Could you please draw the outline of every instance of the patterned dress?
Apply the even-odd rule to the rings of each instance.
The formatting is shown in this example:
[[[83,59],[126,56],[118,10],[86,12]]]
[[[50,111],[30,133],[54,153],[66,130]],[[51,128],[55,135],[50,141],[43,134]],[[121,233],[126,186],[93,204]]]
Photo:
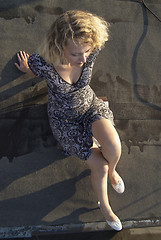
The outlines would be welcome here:
[[[93,144],[93,138],[92,133],[91,126],[93,122],[99,119],[105,118],[110,119],[113,123],[113,114],[111,110],[107,107],[103,100],[97,98],[94,92],[89,85],[91,80],[92,70],[94,62],[99,52],[98,50],[89,55],[85,63],[84,63],[82,72],[77,82],[72,84],[67,83],[57,72],[52,64],[48,64],[39,54],[35,53],[30,56],[28,62],[30,68],[33,73],[39,77],[44,77],[46,80],[48,88],[49,99],[48,102],[48,112],[49,122],[54,136],[61,146],[66,154],[69,155],[76,156],[83,160],[87,160],[91,153],[91,148]]]

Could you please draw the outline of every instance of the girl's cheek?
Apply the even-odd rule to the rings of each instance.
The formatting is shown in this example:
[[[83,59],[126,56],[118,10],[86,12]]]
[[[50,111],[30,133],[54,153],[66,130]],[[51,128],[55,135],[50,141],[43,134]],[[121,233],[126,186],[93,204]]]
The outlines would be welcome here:
[[[79,59],[79,57],[73,57],[72,60],[73,62],[77,62]]]

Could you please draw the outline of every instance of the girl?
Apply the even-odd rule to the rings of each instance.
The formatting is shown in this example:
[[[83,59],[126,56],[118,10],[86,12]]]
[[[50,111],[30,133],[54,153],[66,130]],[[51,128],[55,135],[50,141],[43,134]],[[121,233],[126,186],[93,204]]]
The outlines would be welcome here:
[[[91,79],[92,69],[97,55],[108,39],[108,30],[109,24],[102,18],[88,12],[74,10],[66,12],[58,17],[49,30],[43,43],[40,49],[40,55],[36,53],[30,56],[26,53],[21,51],[17,54],[18,58],[19,64],[15,63],[16,67],[21,71],[41,77],[45,78],[47,83],[49,96],[48,107],[48,113],[50,125],[54,136],[62,147],[66,154],[79,157],[80,159],[85,160],[91,170],[91,176],[92,184],[99,201],[99,206],[108,224],[114,229],[118,231],[122,229],[122,225],[118,217],[115,215],[110,206],[107,193],[107,182],[108,176],[114,189],[119,193],[123,193],[125,188],[123,181],[115,169],[121,154],[121,146],[119,137],[113,125],[113,115],[110,109],[106,106],[102,100],[98,99],[89,85]],[[94,140],[95,138],[101,146],[101,151]]]

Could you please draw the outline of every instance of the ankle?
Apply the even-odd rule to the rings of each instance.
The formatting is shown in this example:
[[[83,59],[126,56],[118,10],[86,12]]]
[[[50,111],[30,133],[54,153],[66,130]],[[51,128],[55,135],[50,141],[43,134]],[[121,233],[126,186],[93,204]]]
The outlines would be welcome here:
[[[103,204],[98,204],[99,207],[104,217],[107,221],[114,221],[118,218],[117,217],[112,210],[110,206],[107,206]]]
[[[115,170],[111,172],[109,172],[109,178],[111,182],[111,184],[115,184],[114,185],[118,183],[120,177],[116,170]]]

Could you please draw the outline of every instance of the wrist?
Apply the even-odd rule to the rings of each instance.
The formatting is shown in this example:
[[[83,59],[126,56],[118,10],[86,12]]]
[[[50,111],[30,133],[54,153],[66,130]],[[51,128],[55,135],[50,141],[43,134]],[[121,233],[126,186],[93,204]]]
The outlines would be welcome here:
[[[28,67],[25,72],[30,75],[34,75],[34,74],[29,67]]]

